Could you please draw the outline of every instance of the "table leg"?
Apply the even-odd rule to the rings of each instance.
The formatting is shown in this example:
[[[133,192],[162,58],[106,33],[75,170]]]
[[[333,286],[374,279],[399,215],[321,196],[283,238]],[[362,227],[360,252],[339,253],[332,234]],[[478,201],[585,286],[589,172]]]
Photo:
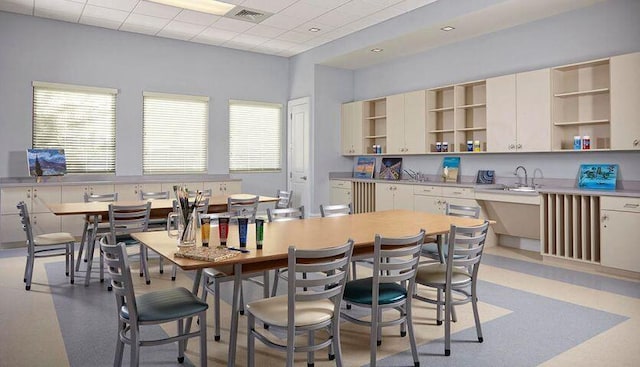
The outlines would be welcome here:
[[[98,227],[99,215],[93,215],[93,227],[87,243],[87,247],[85,251],[87,252],[87,265],[85,281],[85,286],[89,286],[89,282],[91,277],[92,265],[95,247],[96,236]]]
[[[242,264],[234,264],[234,286],[233,290],[232,313],[229,346],[227,367],[231,367],[235,366],[236,352],[238,332],[239,312],[240,293],[242,281],[241,274],[242,268]]]

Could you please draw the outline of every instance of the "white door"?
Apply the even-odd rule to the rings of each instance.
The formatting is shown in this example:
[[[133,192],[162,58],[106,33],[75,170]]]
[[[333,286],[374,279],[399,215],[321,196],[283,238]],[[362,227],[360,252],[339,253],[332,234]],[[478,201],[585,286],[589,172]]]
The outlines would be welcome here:
[[[306,213],[311,213],[312,182],[310,162],[311,147],[310,134],[310,101],[309,97],[299,98],[288,102],[288,162],[287,166],[288,170],[288,189],[293,191],[293,207],[298,207],[304,205]]]

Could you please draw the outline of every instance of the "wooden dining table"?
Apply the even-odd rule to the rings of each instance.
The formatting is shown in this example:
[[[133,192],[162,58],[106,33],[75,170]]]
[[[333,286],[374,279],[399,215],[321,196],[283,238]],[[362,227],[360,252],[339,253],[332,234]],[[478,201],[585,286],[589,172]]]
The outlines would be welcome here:
[[[177,249],[177,239],[169,237],[167,231],[133,233],[133,238],[185,270],[193,270],[197,272],[194,278],[193,292],[197,295],[203,268],[223,268],[227,274],[234,277],[231,326],[228,356],[228,367],[235,366],[241,282],[243,274],[254,273],[286,267],[289,245],[301,249],[319,249],[344,244],[349,238],[354,241],[353,257],[359,257],[373,254],[374,239],[376,234],[388,237],[400,237],[414,235],[424,228],[427,236],[439,236],[449,232],[451,225],[472,226],[483,224],[483,219],[466,218],[403,210],[390,210],[336,217],[312,218],[297,220],[265,223],[263,246],[261,250],[256,249],[254,225],[249,226],[246,249],[249,253],[239,253],[233,257],[218,261],[208,261],[189,259],[175,256]],[[230,225],[227,246],[239,248],[239,237],[237,225]],[[217,230],[211,229],[209,246],[214,247],[220,244]]]
[[[47,207],[53,214],[61,216],[72,215],[84,215],[92,218],[93,229],[88,244],[88,259],[92,259],[94,254],[95,243],[98,224],[102,221],[108,221],[109,206],[115,202],[69,202],[70,203],[46,203]],[[139,205],[151,201],[151,210],[150,217],[155,218],[166,218],[168,214],[173,211],[173,199],[151,199],[142,201],[116,201],[117,205]],[[213,213],[221,213],[227,211],[227,202],[230,197],[244,199],[256,196],[252,194],[233,194],[231,195],[224,195],[210,196],[208,212]],[[85,286],[89,285],[92,267],[92,262],[87,260],[87,271],[85,279]],[[267,196],[259,196],[259,203],[277,202],[279,198]]]

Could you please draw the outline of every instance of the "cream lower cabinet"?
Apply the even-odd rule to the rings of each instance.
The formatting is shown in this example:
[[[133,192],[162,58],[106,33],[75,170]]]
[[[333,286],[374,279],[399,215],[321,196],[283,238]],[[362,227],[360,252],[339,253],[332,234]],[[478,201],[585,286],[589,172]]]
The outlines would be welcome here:
[[[204,182],[202,186],[203,186],[203,190],[211,189],[212,195],[216,196],[223,195],[228,195],[237,194],[242,192],[241,187],[241,181],[227,181],[225,182]]]
[[[610,60],[611,114],[611,149],[616,150],[640,150],[640,124],[637,117],[640,116],[640,52],[636,53],[612,57]]]
[[[638,240],[640,237],[640,198],[608,197],[600,197],[600,255],[601,265],[614,268],[637,272],[640,272],[640,244]]]
[[[140,199],[141,192],[159,192],[163,191],[161,183],[145,183],[143,184],[115,184],[114,189],[118,194],[118,201],[136,201]]]
[[[61,203],[78,202],[82,202],[84,199],[84,194],[110,194],[116,192],[113,184],[97,184],[93,185],[65,185],[61,186]],[[61,217],[61,231],[70,233],[75,236],[81,236],[84,225],[84,215],[70,215]],[[120,193],[118,199],[121,200]]]
[[[444,208],[442,204],[442,187],[434,186],[414,185],[413,190],[414,194],[413,198],[414,202],[414,210],[424,212],[435,214],[444,214]]]
[[[542,69],[529,72],[508,75],[487,79],[486,85],[487,99],[487,152],[518,152],[551,151],[551,98],[550,69]]]
[[[61,197],[61,191],[60,186],[36,186],[30,187],[3,188],[0,193],[1,210],[0,213],[0,243],[26,241],[26,237],[23,230],[17,206],[18,202],[23,201],[27,204],[33,229],[35,235],[42,233],[59,232],[61,227],[61,222],[60,218],[51,213],[45,203],[60,203]]]
[[[387,153],[392,154],[422,154],[426,153],[426,100],[425,91],[421,90],[387,97]]]
[[[353,204],[352,199],[352,185],[351,181],[335,180],[330,180],[330,205],[345,204]]]
[[[375,185],[376,201],[376,211],[399,209],[404,209],[413,210],[414,206],[413,197],[413,186],[411,185],[398,184],[376,183]]]

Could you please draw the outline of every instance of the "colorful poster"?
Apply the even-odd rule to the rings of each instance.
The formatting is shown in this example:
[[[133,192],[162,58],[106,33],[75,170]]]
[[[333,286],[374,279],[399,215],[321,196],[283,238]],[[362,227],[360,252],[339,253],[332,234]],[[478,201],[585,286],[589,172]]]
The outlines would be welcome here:
[[[356,178],[372,179],[375,170],[376,158],[374,157],[358,157],[356,165],[354,168],[353,177]]]
[[[66,160],[64,152],[64,149],[27,149],[27,160],[30,176],[40,177],[43,176],[58,176],[66,174]]]
[[[380,168],[379,177],[377,177],[381,179],[394,180],[398,180],[401,178],[402,166],[402,158],[382,158],[382,162]]]
[[[580,167],[578,184],[578,188],[591,189],[612,190],[616,190],[616,184],[618,165],[616,164],[582,164]]]
[[[444,157],[443,162],[443,178],[445,182],[458,182],[458,174],[460,166],[460,157]]]

